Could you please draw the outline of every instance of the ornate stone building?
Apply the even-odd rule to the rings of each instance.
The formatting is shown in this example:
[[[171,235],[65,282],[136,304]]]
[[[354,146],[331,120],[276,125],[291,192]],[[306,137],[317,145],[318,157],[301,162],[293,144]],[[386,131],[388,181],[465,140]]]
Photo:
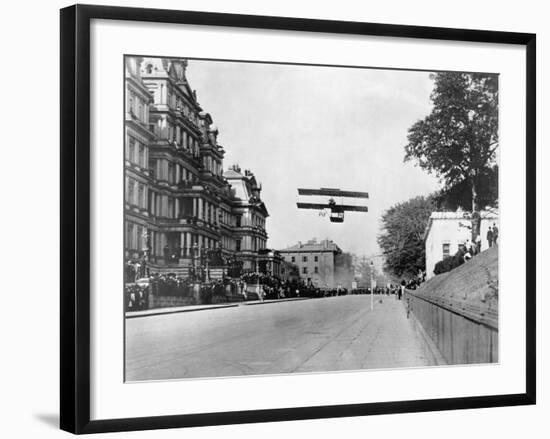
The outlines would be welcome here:
[[[125,258],[145,258],[149,269],[154,272],[174,272],[184,276],[208,256],[216,255],[216,264],[240,260],[244,269],[256,270],[259,249],[265,248],[267,237],[265,230],[266,208],[260,198],[261,189],[250,170],[241,175],[234,167],[224,175],[223,168],[224,149],[217,141],[218,133],[211,116],[202,109],[186,78],[187,59],[126,57],[126,135],[125,164],[126,168],[125,207]]]
[[[149,169],[149,145],[156,140],[156,135],[149,130],[149,106],[153,100],[152,95],[142,81],[140,72],[141,58],[133,57],[126,57],[125,62],[125,159],[124,163],[125,169],[125,252],[127,258],[139,257],[141,253],[147,249],[147,238],[148,232],[151,228],[151,217],[149,207],[149,191],[152,183],[152,179]]]
[[[266,249],[267,236],[265,225],[268,214],[266,207],[260,197],[261,187],[258,183],[253,173],[246,169],[243,174],[239,166],[236,165],[225,171],[224,176],[235,192],[235,198],[232,204],[232,211],[235,218],[234,236],[235,244],[235,249],[243,263],[243,269],[246,271],[258,271],[259,252]]]

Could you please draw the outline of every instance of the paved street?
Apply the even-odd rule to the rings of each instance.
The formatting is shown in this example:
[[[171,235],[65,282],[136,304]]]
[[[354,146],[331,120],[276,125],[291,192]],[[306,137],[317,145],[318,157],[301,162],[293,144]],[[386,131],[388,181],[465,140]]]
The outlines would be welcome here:
[[[157,379],[248,375],[283,373],[425,366],[433,364],[430,354],[406,317],[404,305],[393,297],[384,297],[381,304],[376,298],[374,311],[370,310],[370,296],[342,296],[329,298],[277,303],[252,305],[126,319],[126,380],[131,381]]]

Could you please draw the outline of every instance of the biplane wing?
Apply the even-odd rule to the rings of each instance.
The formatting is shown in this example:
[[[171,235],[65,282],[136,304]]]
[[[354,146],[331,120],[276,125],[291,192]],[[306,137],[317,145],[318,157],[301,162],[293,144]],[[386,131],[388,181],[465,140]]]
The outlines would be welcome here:
[[[348,191],[343,191],[339,189],[329,188],[312,189],[298,188],[298,194],[306,196],[315,195],[337,197],[364,198],[369,198],[368,192]]]
[[[367,206],[362,206],[344,205],[337,205],[335,206],[336,210],[345,211],[365,212],[369,212]]]
[[[317,210],[330,209],[334,212],[354,211],[359,212],[368,212],[368,208],[365,206],[341,205],[337,205],[314,203],[308,203],[298,202],[296,207],[303,209],[310,209]]]
[[[303,209],[310,209],[319,210],[328,209],[332,206],[328,204],[310,203],[297,202],[297,207]]]

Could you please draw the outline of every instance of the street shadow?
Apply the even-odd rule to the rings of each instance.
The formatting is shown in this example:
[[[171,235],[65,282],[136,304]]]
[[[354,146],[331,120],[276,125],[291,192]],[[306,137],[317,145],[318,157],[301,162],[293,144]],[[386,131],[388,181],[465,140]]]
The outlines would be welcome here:
[[[50,427],[50,428],[59,429],[59,415],[57,414],[34,414],[34,417],[41,422],[46,425]]]

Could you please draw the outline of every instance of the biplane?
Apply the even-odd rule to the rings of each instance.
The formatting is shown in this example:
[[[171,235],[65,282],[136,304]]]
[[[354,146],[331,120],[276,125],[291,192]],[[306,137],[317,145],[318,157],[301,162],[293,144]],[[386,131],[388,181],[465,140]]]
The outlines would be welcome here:
[[[329,197],[327,204],[297,202],[297,207],[300,209],[310,209],[323,211],[326,209],[330,209],[330,222],[341,223],[344,221],[344,211],[364,212],[368,212],[367,206],[344,205],[341,201],[339,205],[334,198],[359,198],[364,199],[369,197],[368,193],[364,192],[350,191],[343,191],[339,189],[328,188],[312,189],[308,189],[298,188],[298,194],[304,196],[325,196]]]

